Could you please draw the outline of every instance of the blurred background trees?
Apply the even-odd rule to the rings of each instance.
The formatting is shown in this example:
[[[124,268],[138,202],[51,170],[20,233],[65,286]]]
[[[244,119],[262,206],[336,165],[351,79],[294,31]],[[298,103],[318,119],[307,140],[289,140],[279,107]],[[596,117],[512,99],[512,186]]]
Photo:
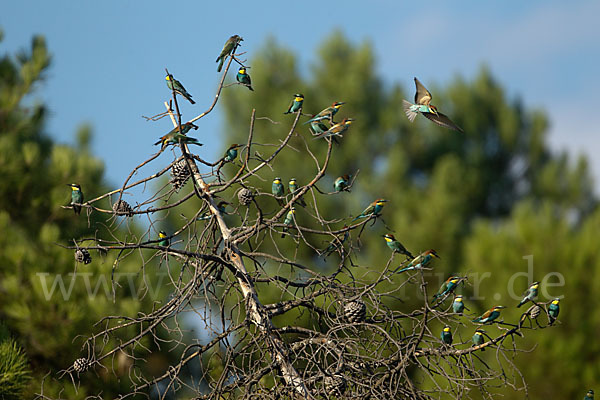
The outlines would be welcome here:
[[[381,196],[390,200],[383,213],[383,221],[413,254],[434,247],[442,257],[427,280],[434,289],[452,272],[470,275],[473,285],[464,289],[467,305],[475,315],[498,303],[510,307],[502,313],[506,320],[517,321],[520,314],[510,293],[521,294],[529,284],[525,275],[511,281],[515,273],[529,272],[526,256],[533,256],[533,279],[557,284],[564,276],[564,285],[540,291],[540,300],[565,295],[557,328],[536,331],[517,339],[521,348],[536,350],[518,355],[515,360],[529,387],[529,397],[573,398],[582,394],[600,378],[597,335],[600,314],[591,303],[600,289],[597,237],[600,232],[600,215],[586,158],[572,159],[565,153],[551,153],[546,140],[548,117],[540,110],[527,110],[520,98],[509,98],[485,66],[475,77],[458,77],[445,88],[421,79],[434,95],[434,103],[466,131],[462,134],[442,129],[419,117],[412,125],[402,111],[401,100],[414,97],[412,77],[381,77],[376,70],[376,61],[369,43],[355,44],[336,32],[319,47],[316,60],[307,73],[301,73],[298,58],[273,38],[249,61],[254,93],[241,86],[225,90],[220,108],[225,112],[225,149],[232,143],[245,143],[251,110],[283,124],[257,123],[255,142],[277,143],[294,117],[282,115],[294,93],[305,94],[304,113],[316,113],[336,100],[347,102],[335,118],[352,117],[357,120],[334,150],[327,176],[316,185],[329,192],[334,179],[343,173],[358,174],[351,194],[316,197],[320,212],[330,219],[357,215],[370,201]],[[0,60],[0,171],[0,294],[0,316],[9,331],[2,340],[12,336],[27,358],[32,380],[23,383],[27,397],[39,392],[43,376],[68,368],[80,354],[81,342],[76,335],[87,334],[94,323],[109,315],[136,315],[140,310],[151,311],[153,299],[132,294],[125,285],[117,289],[116,301],[103,295],[90,298],[82,280],[75,281],[68,301],[56,293],[48,299],[39,273],[46,273],[49,287],[54,276],[83,270],[92,274],[93,286],[103,275],[108,283],[116,255],[92,254],[93,262],[85,266],[74,263],[73,252],[56,244],[72,245],[72,239],[108,235],[107,224],[124,237],[141,237],[142,228],[120,226],[117,218],[109,222],[96,212],[78,218],[60,206],[70,203],[67,183],[80,182],[87,200],[109,190],[109,184],[103,181],[103,164],[89,152],[90,127],[80,129],[77,147],[54,144],[43,128],[48,109],[31,97],[51,60],[42,37],[35,37],[30,48],[14,57],[5,53]],[[46,378],[43,393],[54,396],[64,387],[63,397],[78,398],[100,391],[109,398],[130,386],[125,373],[119,374],[119,357],[113,357],[102,374],[84,376],[78,391]],[[355,264],[384,268],[390,256],[381,235],[388,232],[380,221],[351,243],[359,250]],[[303,152],[287,148],[272,162],[273,176],[282,176],[284,183],[294,176],[302,186],[317,171]],[[333,254],[325,264],[310,248],[282,241],[280,251],[296,253],[300,260],[323,271],[333,267],[339,256]],[[161,373],[177,355],[146,342],[156,357],[145,368]],[[417,292],[408,292],[393,306],[408,312],[418,304]],[[119,263],[119,271],[138,273],[140,268],[133,260]],[[520,398],[524,395],[500,387],[488,389],[510,398]],[[319,157],[327,150],[320,140],[308,144]],[[298,150],[305,147],[300,137],[293,137],[290,145]],[[250,180],[270,193],[271,181]],[[164,223],[174,227],[182,224],[172,213]],[[299,125],[296,133],[309,139],[308,125]],[[322,237],[306,236],[317,247],[326,245]],[[260,295],[267,299],[276,296],[265,284]],[[151,285],[158,279],[150,267],[145,269]],[[277,204],[269,198],[265,208],[275,213]],[[285,325],[287,316],[277,318],[277,325]],[[165,286],[158,297],[166,299],[168,290]],[[229,175],[235,168],[227,164],[223,170]],[[309,211],[314,198],[306,196]],[[465,327],[463,340],[473,332]],[[298,209],[298,220],[308,211]],[[493,350],[483,356],[493,358]]]

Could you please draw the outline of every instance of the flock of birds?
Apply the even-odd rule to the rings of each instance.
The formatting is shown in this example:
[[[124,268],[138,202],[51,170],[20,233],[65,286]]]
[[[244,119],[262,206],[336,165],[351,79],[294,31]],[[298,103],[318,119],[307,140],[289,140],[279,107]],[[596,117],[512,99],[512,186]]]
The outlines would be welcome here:
[[[464,131],[448,117],[431,104],[432,95],[415,76],[416,91],[413,103],[403,99],[403,109],[409,121],[413,122],[419,113],[439,126],[460,132]],[[354,118],[345,118],[339,123],[334,122],[334,117],[345,102],[336,101],[304,123],[310,125],[314,139],[327,138],[341,138],[353,122]],[[435,250],[428,250],[414,257],[392,234],[388,233],[383,236],[388,246],[393,252],[405,255],[410,262],[400,269],[405,263],[398,267],[397,273],[424,269],[435,258],[440,258]],[[433,298],[438,304],[453,294],[452,312],[462,315],[465,307],[462,295],[453,292],[465,278],[451,275],[442,285]],[[198,140],[186,135],[191,129],[198,129],[198,126],[188,122],[172,130],[155,142],[163,147],[180,143],[202,145]],[[227,41],[217,59],[218,65],[217,71],[220,72],[226,58],[233,55],[243,38],[234,34]],[[388,200],[381,198],[374,201],[361,213],[354,218],[352,222],[362,218],[377,218]],[[165,79],[168,88],[188,100],[191,104],[195,104],[192,96],[174,76],[168,73]],[[499,316],[504,306],[496,305],[471,321],[483,325],[492,324]],[[71,205],[75,213],[79,215],[84,199],[80,184],[68,184],[71,188]],[[285,190],[281,177],[273,179],[271,193],[282,207],[284,203]],[[540,284],[534,281],[524,294],[517,308],[528,302],[535,303]],[[326,257],[343,245],[349,235],[346,225],[343,239],[336,238],[319,254]],[[302,93],[296,93],[284,114],[301,113],[304,100]],[[555,298],[548,306],[547,313],[550,325],[554,324],[560,312],[560,298]],[[251,78],[243,64],[238,70],[236,80],[253,92]],[[335,192],[349,190],[350,175],[342,175],[335,180],[333,185]],[[222,163],[232,162],[238,157],[238,149],[243,145],[233,144],[225,152]],[[295,210],[293,204],[285,216],[282,237],[284,237],[293,225]],[[451,345],[453,341],[451,326],[445,325],[441,331],[440,338],[444,345]],[[472,337],[473,346],[479,346],[485,343],[486,332],[479,326]],[[170,243],[169,236],[163,231],[159,231],[159,246],[168,247]],[[288,183],[289,194],[295,195],[299,189],[296,178],[291,178]],[[591,389],[583,400],[593,400],[595,393]],[[218,208],[223,211],[228,203],[222,201]],[[295,203],[303,206],[307,205],[301,197]],[[480,350],[485,351],[485,345]]]

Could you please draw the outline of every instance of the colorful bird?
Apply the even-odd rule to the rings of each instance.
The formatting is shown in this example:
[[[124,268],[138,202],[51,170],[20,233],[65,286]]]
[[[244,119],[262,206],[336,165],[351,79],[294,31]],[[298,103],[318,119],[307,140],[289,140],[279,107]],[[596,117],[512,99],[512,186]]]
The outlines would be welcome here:
[[[551,303],[548,308],[549,324],[553,325],[559,314],[560,310],[560,305],[559,307],[560,300],[559,298],[555,298]]]
[[[373,216],[378,216],[385,204],[388,200],[381,198],[374,201],[359,215],[352,220],[353,223],[356,220],[361,218],[365,218]]]
[[[195,144],[200,146],[204,145],[196,139],[185,135],[191,129],[198,129],[198,127],[192,123],[188,122],[183,124],[181,128],[182,133],[178,133],[180,132],[177,126],[165,135],[160,138],[160,140],[153,144],[157,145],[162,143],[162,147],[172,144],[178,144],[181,140],[181,143],[190,144]]]
[[[453,307],[453,312],[458,314],[462,314],[465,308],[466,308],[463,301],[463,296],[461,295],[457,295],[454,300],[453,302],[452,309]]]
[[[387,246],[395,252],[397,252],[407,256],[408,257],[412,259],[413,257],[411,253],[397,240],[395,238],[393,234],[392,234],[387,233],[383,236],[386,241]]]
[[[314,137],[315,134],[316,135],[326,132],[329,128],[326,124],[321,121],[313,121],[309,123]]]
[[[517,306],[518,309],[520,307],[528,301],[533,301],[535,297],[537,297],[538,290],[539,286],[539,282],[536,281],[531,284],[525,293],[524,292],[523,298]]]
[[[336,136],[343,137],[344,132],[347,130],[354,120],[353,118],[346,118],[340,122],[341,123],[336,124],[330,128],[326,131],[314,136],[313,139],[318,139],[326,137]]]
[[[249,75],[246,71],[246,67],[241,66],[243,67],[240,67],[236,76],[236,80],[241,83],[247,86],[249,90],[253,91],[253,89],[251,85],[251,79]]]
[[[195,101],[192,100],[192,95],[188,93],[181,83],[177,80],[171,74],[167,74],[165,78],[167,86],[170,90],[174,90],[176,92],[175,93],[179,94],[188,100],[191,104],[195,104]]]
[[[272,194],[277,197],[277,201],[282,207],[285,203],[281,197],[283,197],[285,192],[284,187],[281,181],[281,178],[277,177],[273,180],[272,185]]]
[[[584,396],[584,400],[594,400],[594,391],[590,389],[587,393],[585,397]]]
[[[335,251],[342,246],[348,238],[349,236],[349,230],[347,230],[347,225],[344,225],[343,229],[345,230],[344,235],[341,241],[336,237],[333,239],[325,250],[319,252],[319,256],[324,256],[324,258],[327,258],[331,253]]]
[[[232,144],[226,151],[223,159],[223,163],[232,162],[237,158],[238,154],[238,149],[243,146],[240,144]]]
[[[435,250],[431,249],[422,253],[417,256],[404,268],[403,268],[397,272],[400,273],[407,271],[421,269],[428,265],[434,257],[441,258],[437,254]]]
[[[350,182],[350,175],[346,174],[339,177],[334,181],[334,185],[333,185],[336,192],[346,191],[350,191],[347,189]]]
[[[283,239],[285,236],[285,234],[293,224],[293,220],[295,212],[295,211],[294,207],[291,207],[286,216],[284,220],[285,225],[283,229],[283,232],[281,236]]]
[[[452,291],[457,287],[459,282],[461,281],[461,278],[457,276],[451,276],[443,283],[439,290],[437,294],[434,294],[433,298],[435,299],[443,296]]]
[[[453,340],[450,326],[446,325],[443,329],[440,336],[443,343],[447,345],[451,345]]]
[[[507,308],[504,306],[494,306],[494,307],[490,309],[484,313],[479,317],[473,320],[473,322],[478,322],[484,324],[488,324],[500,316],[500,313],[502,309]]]
[[[472,338],[472,339],[474,346],[478,346],[484,343],[485,341],[484,335],[485,331],[484,330],[479,328],[479,329],[476,330]],[[485,348],[481,348],[481,351],[485,351]]]
[[[159,239],[161,239],[158,243],[159,246],[168,247],[169,247],[170,243],[170,241],[167,234],[166,235],[165,231],[161,230],[159,233]]]
[[[297,185],[296,178],[291,178],[288,183],[288,185],[289,193],[293,196],[295,196],[297,191],[299,190]],[[305,200],[301,197],[295,202],[301,206],[305,208],[306,204]]]
[[[238,35],[233,35],[228,39],[224,45],[222,50],[219,56],[217,57],[216,62],[220,62],[219,63],[217,71],[220,72],[222,68],[225,58],[229,55],[234,53],[237,46],[241,45],[240,43],[244,39]]]
[[[303,94],[297,93],[298,94],[294,94],[294,97],[291,102],[289,106],[287,111],[283,114],[295,113],[301,110],[303,104],[304,98]]]
[[[80,215],[81,209],[81,205],[84,201],[84,197],[80,186],[81,185],[74,183],[70,184],[67,184],[67,186],[70,186],[72,190],[71,195],[71,204],[76,215]]]
[[[226,208],[228,204],[231,204],[229,202],[225,201],[220,201],[217,205],[217,207],[218,211],[222,214],[227,214]],[[211,211],[206,211],[196,218],[196,220],[209,220],[212,216],[212,215]]]
[[[321,121],[328,119],[332,123],[334,123],[333,120],[334,115],[338,112],[342,105],[346,103],[343,102],[334,102],[331,106],[326,108],[311,118],[311,119],[304,123],[305,124],[312,122],[316,122]]]
[[[419,80],[415,77],[414,79],[416,87],[416,92],[414,100],[416,104],[413,104],[403,99],[403,108],[410,122],[413,122],[419,112],[420,113],[436,124],[440,126],[462,132],[464,131],[455,124],[445,115],[439,112],[436,107],[430,104],[432,96],[428,90],[423,86]]]

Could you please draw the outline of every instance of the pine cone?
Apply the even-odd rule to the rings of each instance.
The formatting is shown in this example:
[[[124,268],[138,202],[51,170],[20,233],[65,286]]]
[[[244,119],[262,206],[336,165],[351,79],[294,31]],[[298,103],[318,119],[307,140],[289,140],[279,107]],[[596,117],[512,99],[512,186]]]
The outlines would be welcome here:
[[[530,313],[530,317],[533,319],[535,319],[539,316],[541,312],[541,308],[540,307],[536,305],[531,311]]]
[[[331,376],[326,376],[323,380],[323,385],[326,391],[327,397],[336,396],[342,396],[346,389],[347,384],[346,381],[342,375],[335,375]]]
[[[87,249],[77,249],[74,255],[75,257],[76,262],[81,263],[87,264],[91,263],[92,259]]]
[[[182,188],[191,175],[191,172],[187,163],[185,159],[181,159],[181,160],[173,164],[171,168],[171,172],[172,178],[170,182],[174,190],[177,192]]]
[[[254,195],[252,191],[246,188],[243,188],[238,191],[238,199],[240,204],[246,206],[250,204],[252,202]]]
[[[363,322],[366,318],[366,305],[362,300],[358,299],[358,300],[351,301],[344,304],[343,309],[344,316],[347,321],[351,323],[359,322]]]
[[[78,358],[73,364],[73,368],[75,372],[80,373],[84,372],[91,366],[91,362],[88,360],[84,358]]]
[[[113,204],[113,212],[114,212],[119,215],[124,215],[128,217],[134,216],[133,215],[133,211],[131,207],[127,202],[123,200],[119,200],[117,203]]]

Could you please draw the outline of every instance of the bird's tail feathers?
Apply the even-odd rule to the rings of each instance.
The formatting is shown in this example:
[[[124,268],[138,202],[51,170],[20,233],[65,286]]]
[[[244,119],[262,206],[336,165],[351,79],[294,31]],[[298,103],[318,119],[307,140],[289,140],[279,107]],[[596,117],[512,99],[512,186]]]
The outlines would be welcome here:
[[[412,104],[406,100],[403,100],[403,108],[406,115],[410,122],[412,123],[416,117],[418,113],[417,112],[412,110],[411,108]]]

